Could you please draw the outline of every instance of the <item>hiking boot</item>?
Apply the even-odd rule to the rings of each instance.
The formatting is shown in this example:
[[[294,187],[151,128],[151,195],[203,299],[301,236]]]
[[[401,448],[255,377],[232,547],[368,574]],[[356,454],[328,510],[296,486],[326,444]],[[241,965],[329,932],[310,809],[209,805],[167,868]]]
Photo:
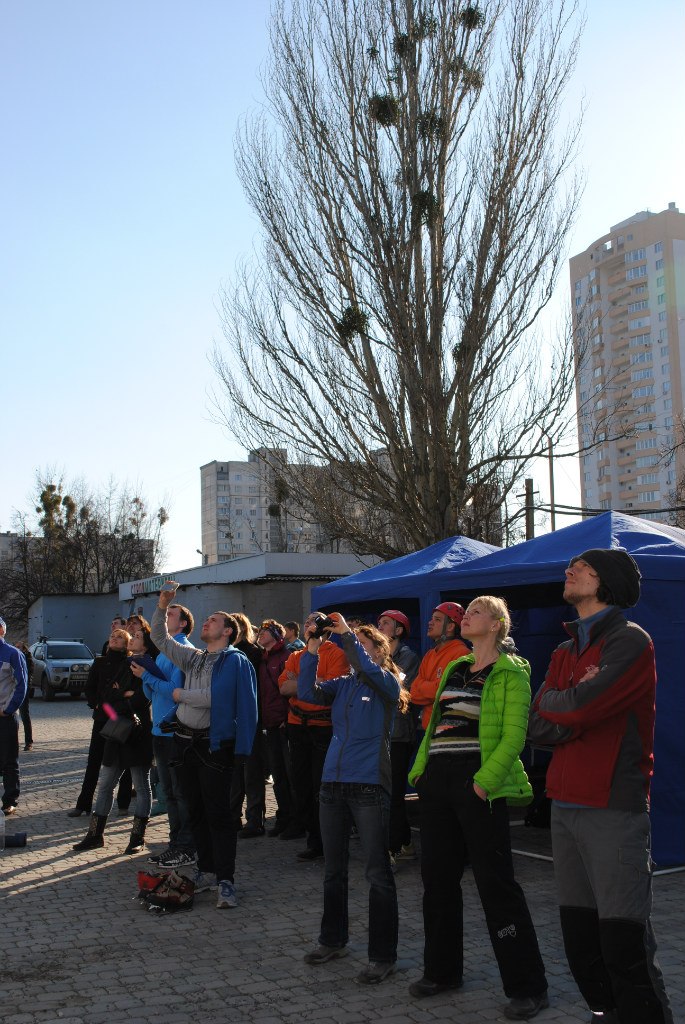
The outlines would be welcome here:
[[[234,884],[227,880],[223,880],[218,883],[218,890],[217,909],[229,909],[236,908],[238,904],[237,901],[236,890]]]
[[[323,850],[319,848],[313,848],[309,847],[304,850],[300,851],[296,856],[299,861],[312,861],[323,857]]]
[[[462,987],[463,981],[451,983],[441,983],[435,982],[429,979],[424,975],[421,979],[411,984],[408,990],[411,995],[416,998],[431,997],[445,992],[457,990]]]
[[[282,840],[288,840],[299,839],[305,837],[306,833],[305,829],[293,822],[292,822],[284,828],[279,837]]]
[[[144,840],[148,818],[134,817],[128,845],[124,851],[125,854],[132,855],[142,853],[145,849]]]
[[[260,837],[265,835],[265,827],[249,823],[248,822],[238,833],[238,838],[245,839]]]
[[[328,962],[333,959],[345,957],[348,952],[347,947],[332,947],[321,944],[304,956],[304,962],[311,965],[316,965]]]
[[[508,1004],[503,1007],[504,1016],[513,1020],[528,1020],[534,1017],[543,1009],[549,1007],[549,1001],[546,991],[535,996],[524,997],[520,998],[511,998]]]
[[[395,970],[395,966],[394,962],[383,962],[369,961],[368,966],[358,974],[355,979],[356,983],[362,985],[371,985],[378,984],[387,978]]]
[[[71,848],[77,851],[82,851],[94,848],[100,848],[104,847],[104,839],[103,835],[107,821],[107,817],[94,814],[91,817],[88,831],[84,837],[80,842],[73,845]]]

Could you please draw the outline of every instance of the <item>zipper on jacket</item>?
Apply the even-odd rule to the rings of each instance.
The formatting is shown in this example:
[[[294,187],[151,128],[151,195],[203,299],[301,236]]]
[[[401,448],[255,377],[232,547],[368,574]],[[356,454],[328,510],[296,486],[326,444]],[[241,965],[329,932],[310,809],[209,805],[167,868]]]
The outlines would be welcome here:
[[[337,781],[340,782],[340,775],[341,763],[344,751],[344,747],[347,741],[349,734],[349,707],[348,698],[345,699],[345,738],[341,743],[337,765],[336,769]]]

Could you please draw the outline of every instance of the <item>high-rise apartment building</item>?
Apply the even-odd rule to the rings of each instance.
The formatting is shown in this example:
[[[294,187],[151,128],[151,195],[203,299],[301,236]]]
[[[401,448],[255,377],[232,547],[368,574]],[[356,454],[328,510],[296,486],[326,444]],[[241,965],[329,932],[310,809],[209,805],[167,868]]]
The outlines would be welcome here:
[[[331,544],[313,514],[302,508],[262,457],[269,454],[265,449],[249,453],[248,461],[213,461],[201,467],[201,529],[203,562],[210,564],[264,552],[289,552],[312,553],[319,551],[347,552],[350,547],[339,543]],[[278,452],[276,457],[285,459],[285,452]]]
[[[673,444],[685,405],[685,217],[672,202],[662,213],[641,212],[620,223],[569,262],[575,347],[579,446],[598,445],[580,457],[581,503],[586,508],[625,510],[647,517],[668,520],[676,485],[685,472],[683,455],[670,459],[664,455]]]

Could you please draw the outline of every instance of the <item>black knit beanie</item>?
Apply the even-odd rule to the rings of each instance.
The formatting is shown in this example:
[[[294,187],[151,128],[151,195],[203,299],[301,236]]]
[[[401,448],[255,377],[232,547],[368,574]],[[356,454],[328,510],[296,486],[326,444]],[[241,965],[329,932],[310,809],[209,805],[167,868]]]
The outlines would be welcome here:
[[[572,561],[583,560],[598,574],[600,581],[610,592],[613,600],[607,603],[614,604],[622,608],[628,608],[636,605],[640,597],[640,582],[641,576],[638,566],[632,557],[624,549],[590,549],[575,557]]]

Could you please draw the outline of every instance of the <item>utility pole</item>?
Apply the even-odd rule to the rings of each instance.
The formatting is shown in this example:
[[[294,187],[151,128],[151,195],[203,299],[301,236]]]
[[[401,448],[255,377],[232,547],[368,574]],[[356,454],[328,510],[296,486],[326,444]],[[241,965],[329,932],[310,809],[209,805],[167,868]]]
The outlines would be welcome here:
[[[532,478],[525,478],[525,524],[526,540],[530,540],[534,538],[534,507],[533,488],[534,482]]]
[[[550,519],[551,531],[555,532],[555,502],[554,481],[553,458],[553,447],[551,438],[547,435],[547,443],[549,470],[550,504]]]

